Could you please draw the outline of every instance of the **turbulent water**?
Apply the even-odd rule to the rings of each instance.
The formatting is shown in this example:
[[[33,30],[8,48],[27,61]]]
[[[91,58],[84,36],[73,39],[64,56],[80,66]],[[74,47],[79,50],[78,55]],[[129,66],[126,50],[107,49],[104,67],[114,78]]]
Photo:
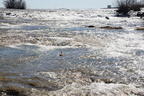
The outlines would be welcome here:
[[[0,13],[4,16],[0,20],[0,95],[3,96],[144,96],[144,31],[140,30],[134,30],[138,27],[142,26],[142,20],[136,17],[126,18],[114,17],[114,10],[108,10],[104,9],[100,10],[69,10],[65,9],[53,10],[28,10],[24,11],[20,10],[7,10],[1,9]],[[110,19],[109,20],[105,18],[107,15]]]

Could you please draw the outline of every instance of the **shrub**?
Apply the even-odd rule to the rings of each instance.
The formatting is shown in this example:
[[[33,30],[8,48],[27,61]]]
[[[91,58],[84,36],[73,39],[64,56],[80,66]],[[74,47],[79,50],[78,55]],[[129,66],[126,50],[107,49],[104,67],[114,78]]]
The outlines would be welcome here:
[[[131,6],[131,10],[136,11],[140,11],[142,6],[139,2]]]
[[[126,5],[124,3],[120,3],[118,6],[117,14],[118,13],[119,13],[125,16],[127,16],[129,11],[130,11],[130,8]]]
[[[26,9],[26,5],[25,1],[21,0],[18,0],[16,4],[17,4],[16,7],[18,9]]]
[[[133,10],[134,11],[140,11],[143,6],[143,4],[142,3],[137,1],[138,0],[117,0],[116,3],[118,8],[117,12],[118,14],[122,14],[124,16],[129,16],[129,11]]]
[[[13,9],[26,9],[26,5],[25,1],[21,0],[6,0],[4,1],[4,5],[6,8]]]

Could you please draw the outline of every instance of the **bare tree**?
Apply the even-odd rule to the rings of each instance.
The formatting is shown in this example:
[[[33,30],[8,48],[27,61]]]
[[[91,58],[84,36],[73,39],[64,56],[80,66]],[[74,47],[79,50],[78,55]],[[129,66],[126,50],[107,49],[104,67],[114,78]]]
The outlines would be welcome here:
[[[6,8],[13,9],[26,9],[26,4],[24,0],[4,0],[4,5]]]
[[[118,8],[117,12],[125,16],[126,16],[130,15],[128,14],[130,10],[136,11],[140,11],[142,6],[141,7],[141,3],[139,1],[135,0],[117,0],[116,3],[116,5]]]
[[[4,4],[6,8],[11,8],[9,9],[14,8],[15,8],[16,0],[5,0],[4,3]]]
[[[25,1],[21,0],[17,0],[16,7],[16,9],[26,9],[26,5]]]

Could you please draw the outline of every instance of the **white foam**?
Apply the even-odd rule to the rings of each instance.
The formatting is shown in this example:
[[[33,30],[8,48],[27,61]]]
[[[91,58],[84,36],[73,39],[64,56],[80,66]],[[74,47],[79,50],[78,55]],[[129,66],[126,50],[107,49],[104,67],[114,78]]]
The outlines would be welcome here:
[[[92,96],[136,96],[136,94],[140,94],[141,96],[144,95],[144,89],[142,88],[137,88],[136,86],[132,85],[117,84],[113,84],[97,83],[93,83],[89,85],[81,85],[74,83],[73,84],[65,86],[63,89],[51,92],[49,92],[49,96],[55,96],[53,95],[62,96],[87,96],[85,95]]]
[[[57,77],[57,75],[53,72],[38,72],[38,73],[34,75],[47,78],[51,78],[56,79]]]
[[[133,51],[139,49],[143,50],[144,44],[143,46],[144,42],[143,39],[141,38],[143,38],[142,34],[135,33],[131,32],[132,33],[125,33],[117,35],[117,37],[110,42],[107,43],[108,45],[107,49],[106,47],[106,52],[108,56],[112,56],[116,57],[121,56],[131,56],[133,55]]]
[[[113,57],[117,59],[117,57],[122,57],[126,59],[132,59],[130,65],[126,64],[130,62],[125,62],[118,61],[121,63],[117,66],[118,65],[114,65],[119,68],[116,72],[120,73],[120,72],[126,76],[137,75],[136,78],[144,77],[143,66],[143,54],[139,56],[135,55],[137,50],[144,51],[144,36],[142,32],[135,32],[136,27],[140,26],[141,19],[135,17],[129,18],[114,17],[114,10],[102,9],[100,10],[45,10],[41,11],[35,10],[27,10],[23,11],[15,10],[8,10],[4,11],[4,14],[11,13],[10,15],[4,15],[6,19],[13,19],[17,20],[26,19],[33,20],[31,19],[37,20],[35,19],[42,20],[50,20],[47,22],[40,22],[35,23],[33,22],[14,25],[9,23],[2,23],[2,28],[18,28],[24,25],[39,25],[42,23],[43,25],[50,26],[51,29],[42,30],[34,31],[28,31],[22,30],[24,31],[11,30],[6,36],[13,37],[9,39],[12,41],[18,40],[20,42],[19,44],[11,43],[9,47],[16,48],[21,48],[20,46],[26,45],[31,46],[35,46],[39,47],[34,51],[39,51],[45,53],[44,51],[52,50],[57,49],[71,48],[82,47],[90,49],[85,51],[91,51],[92,55],[96,56],[100,54],[104,57],[106,56],[109,58]],[[88,85],[84,85],[73,83],[74,84],[67,85],[63,88],[59,90],[49,92],[45,92],[51,96],[55,96],[53,95],[60,96],[84,96],[88,95],[93,96],[103,96],[101,95],[110,96],[125,96],[130,95],[128,96],[144,95],[144,89],[138,86],[133,85],[117,84],[93,83]],[[48,78],[57,79],[57,75],[53,72],[38,72],[35,76],[39,76],[42,78]],[[81,32],[78,30],[68,30],[64,29],[59,31],[58,28],[79,28],[87,25],[93,25],[96,27],[92,30],[93,29],[82,30]],[[115,31],[104,29],[99,29],[103,26],[115,26],[122,27],[122,30],[113,30]],[[11,36],[15,36],[17,32],[21,35],[23,41]],[[127,67],[128,67],[135,71],[129,75]],[[82,74],[74,75],[76,78],[80,78]],[[108,16],[110,18],[109,20],[105,19],[105,16]],[[38,59],[42,60],[44,54]],[[32,33],[35,36],[27,36]],[[34,44],[29,43],[31,42],[38,41]],[[105,69],[107,70],[112,72],[111,69]],[[137,83],[143,83],[142,79],[141,81]],[[27,39],[29,41],[22,42]],[[33,96],[37,96],[36,92]],[[91,56],[85,56],[86,58]],[[98,60],[95,57],[94,60]],[[83,63],[89,63],[88,61]],[[33,88],[32,91],[36,91]],[[120,75],[115,73],[113,74]],[[104,73],[100,74],[103,75]],[[46,62],[48,61],[43,61]],[[120,82],[122,81],[117,81]]]

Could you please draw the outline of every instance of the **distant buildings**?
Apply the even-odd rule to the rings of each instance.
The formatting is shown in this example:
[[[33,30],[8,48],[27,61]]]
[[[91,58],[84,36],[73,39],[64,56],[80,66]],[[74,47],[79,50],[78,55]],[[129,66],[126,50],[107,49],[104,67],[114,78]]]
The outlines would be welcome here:
[[[107,8],[105,9],[116,9],[118,7],[112,7],[111,5],[107,5]]]
[[[111,5],[107,5],[107,8],[112,8]]]

